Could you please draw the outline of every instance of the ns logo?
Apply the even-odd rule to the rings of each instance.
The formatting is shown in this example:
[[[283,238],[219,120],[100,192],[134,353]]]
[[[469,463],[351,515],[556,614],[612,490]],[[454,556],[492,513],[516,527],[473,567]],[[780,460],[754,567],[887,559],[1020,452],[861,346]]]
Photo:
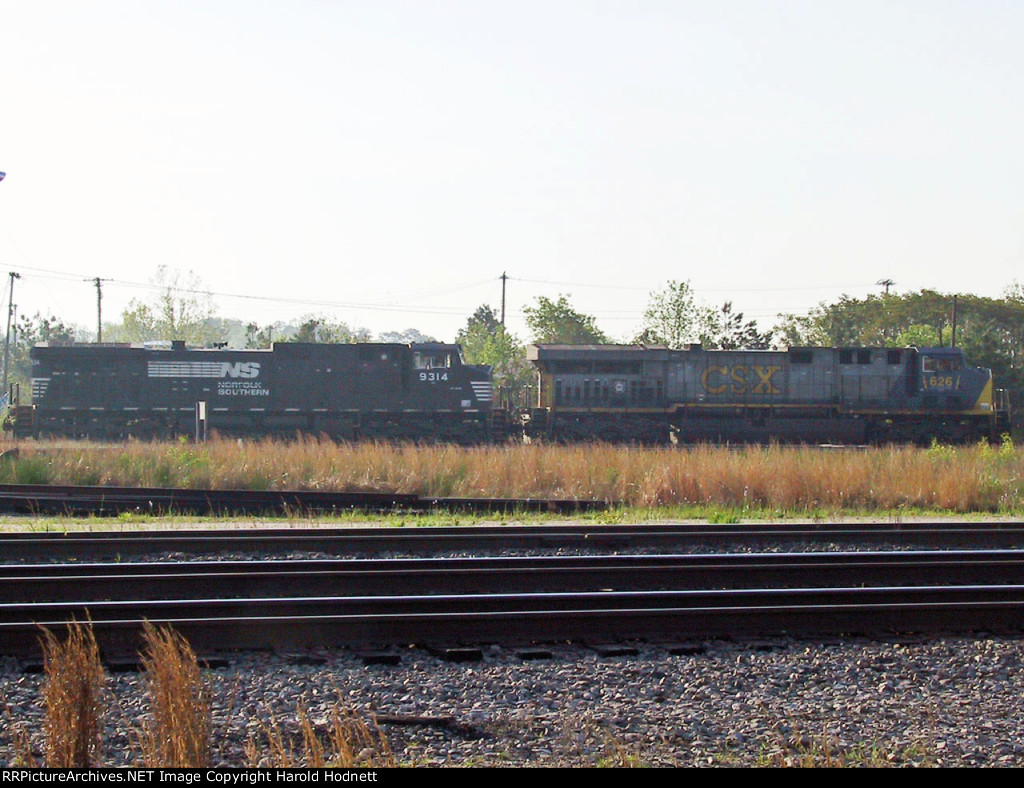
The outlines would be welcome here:
[[[238,379],[253,379],[258,377],[260,369],[260,362],[246,362],[230,363],[226,362],[221,364],[220,377],[224,377]]]

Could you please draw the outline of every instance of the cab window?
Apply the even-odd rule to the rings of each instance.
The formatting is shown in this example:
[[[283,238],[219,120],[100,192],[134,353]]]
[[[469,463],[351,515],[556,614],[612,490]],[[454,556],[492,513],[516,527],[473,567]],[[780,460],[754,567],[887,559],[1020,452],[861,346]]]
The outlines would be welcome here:
[[[450,360],[449,354],[435,354],[416,352],[414,355],[414,367],[417,369],[436,369],[447,368],[451,367]]]
[[[959,359],[952,357],[941,357],[925,356],[923,359],[923,371],[928,372],[952,372],[959,370]]]

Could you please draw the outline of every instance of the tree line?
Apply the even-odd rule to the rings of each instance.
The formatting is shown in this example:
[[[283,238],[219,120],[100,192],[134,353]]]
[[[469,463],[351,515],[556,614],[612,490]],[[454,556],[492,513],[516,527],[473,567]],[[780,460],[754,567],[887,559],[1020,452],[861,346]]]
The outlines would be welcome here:
[[[461,345],[467,363],[492,365],[496,383],[510,399],[522,398],[533,384],[533,373],[526,361],[526,343],[580,344],[637,343],[678,348],[697,343],[708,349],[763,349],[802,346],[961,346],[972,365],[992,368],[998,386],[1009,390],[1016,401],[1024,386],[1024,287],[1014,282],[999,299],[926,290],[906,294],[887,293],[859,298],[844,296],[834,303],[822,303],[806,315],[781,315],[771,330],[763,330],[727,302],[715,307],[700,303],[688,281],[670,280],[661,289],[651,293],[638,330],[625,338],[613,339],[598,326],[596,317],[577,311],[566,294],[554,299],[540,296],[522,310],[530,336],[525,340],[508,331],[489,304],[479,306],[453,340]],[[257,324],[217,317],[213,301],[193,274],[182,275],[160,268],[155,279],[156,295],[149,301],[132,300],[117,322],[102,326],[103,342],[140,342],[158,340],[183,340],[190,345],[268,348],[275,342],[426,342],[438,340],[413,328],[376,335],[324,315],[308,315],[291,323]],[[83,330],[50,316],[19,317],[10,356],[10,381],[24,383],[30,378],[29,348],[39,341],[92,340]]]

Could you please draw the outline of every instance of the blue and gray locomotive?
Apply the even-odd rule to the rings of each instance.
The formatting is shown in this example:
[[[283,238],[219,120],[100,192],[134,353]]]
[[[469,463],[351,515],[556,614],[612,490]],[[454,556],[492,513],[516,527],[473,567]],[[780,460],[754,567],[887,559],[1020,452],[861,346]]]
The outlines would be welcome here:
[[[293,436],[299,433],[349,440],[394,440],[478,443],[492,439],[492,392],[490,367],[464,364],[459,346],[448,344],[334,344],[278,343],[271,349],[252,350],[187,348],[182,341],[163,346],[96,344],[38,345],[32,349],[32,404],[14,404],[4,425],[18,436],[73,437],[102,440],[130,438],[151,439],[193,434],[200,419],[204,428],[225,436]]]
[[[532,345],[526,354],[538,371],[538,399],[524,419],[528,438],[566,441],[593,440],[663,443],[727,442],[748,443],[784,442],[854,444],[957,442],[997,439],[1010,428],[1008,397],[993,388],[992,371],[969,366],[960,348],[846,348],[796,347],[781,351],[709,350],[696,345],[681,350],[644,346],[614,345]]]

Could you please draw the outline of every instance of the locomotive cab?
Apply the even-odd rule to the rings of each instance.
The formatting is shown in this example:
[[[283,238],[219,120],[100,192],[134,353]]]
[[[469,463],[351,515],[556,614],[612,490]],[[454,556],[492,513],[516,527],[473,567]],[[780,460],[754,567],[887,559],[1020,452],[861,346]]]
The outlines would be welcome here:
[[[962,349],[954,347],[929,347],[919,349],[914,374],[921,406],[929,410],[944,410],[988,414],[993,412],[993,387],[991,370],[973,367],[967,365]]]
[[[489,409],[492,405],[493,393],[491,382],[492,367],[485,365],[466,365],[460,345],[441,343],[417,343],[410,345],[412,379],[417,391],[426,397],[441,393],[445,398],[458,393],[461,410]]]

